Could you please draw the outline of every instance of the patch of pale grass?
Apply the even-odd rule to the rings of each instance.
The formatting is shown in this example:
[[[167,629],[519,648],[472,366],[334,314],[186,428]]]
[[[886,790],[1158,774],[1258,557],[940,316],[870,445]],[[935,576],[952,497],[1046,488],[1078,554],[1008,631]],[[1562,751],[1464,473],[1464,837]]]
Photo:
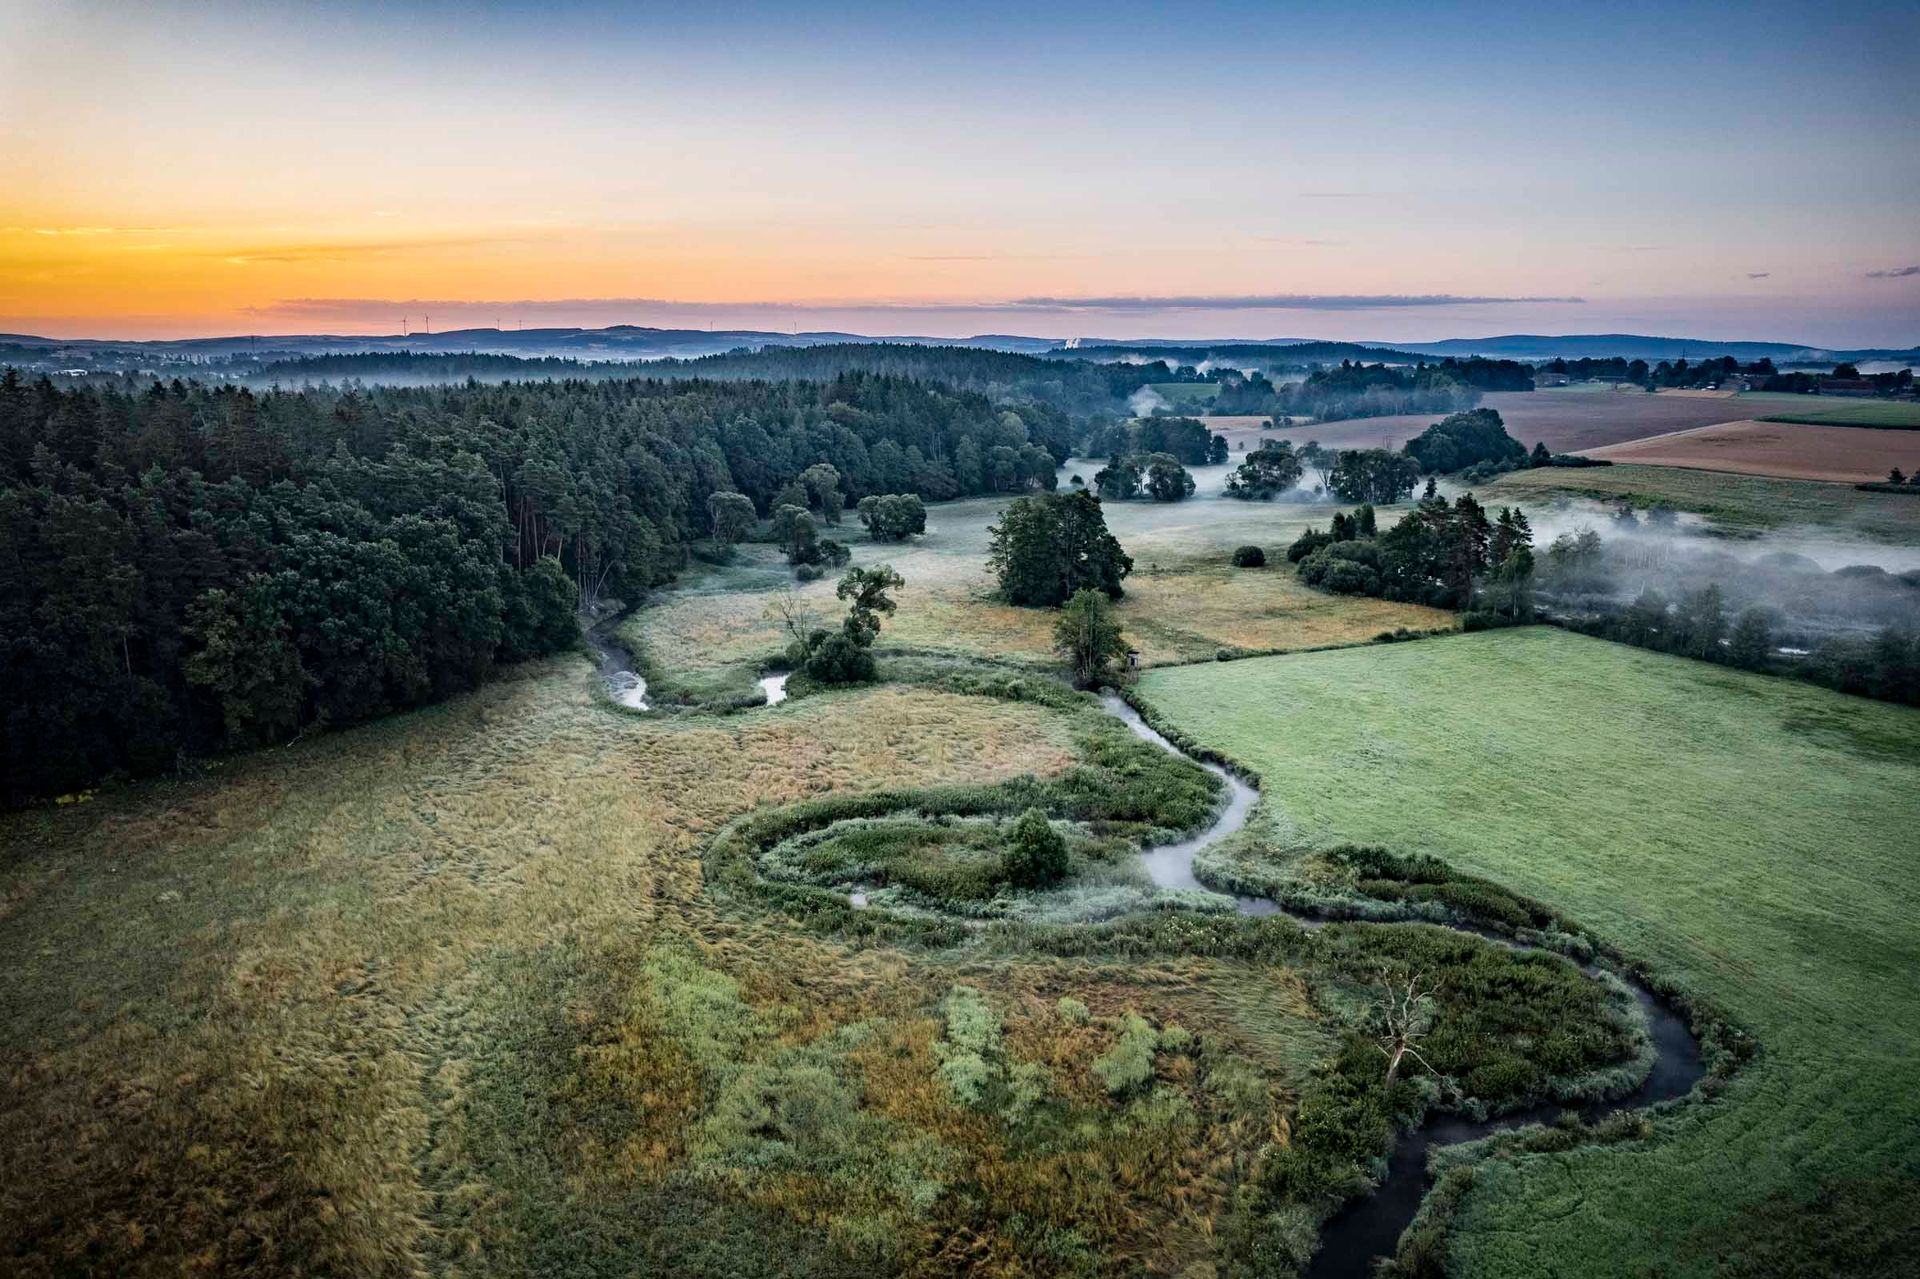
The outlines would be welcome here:
[[[705,835],[738,811],[837,789],[973,781],[1056,771],[1072,760],[1066,718],[1037,707],[897,687],[830,695],[717,721],[649,720],[601,708],[579,663],[564,662],[414,715],[223,763],[213,778],[112,792],[87,805],[0,818],[0,895],[15,903],[0,932],[10,979],[0,994],[8,1104],[0,1113],[0,1248],[20,1273],[179,1274],[182,1270],[418,1274],[436,1202],[417,1169],[452,1163],[431,1148],[469,1046],[456,1032],[458,1011],[482,968],[555,939],[721,930],[701,890],[696,848]]]

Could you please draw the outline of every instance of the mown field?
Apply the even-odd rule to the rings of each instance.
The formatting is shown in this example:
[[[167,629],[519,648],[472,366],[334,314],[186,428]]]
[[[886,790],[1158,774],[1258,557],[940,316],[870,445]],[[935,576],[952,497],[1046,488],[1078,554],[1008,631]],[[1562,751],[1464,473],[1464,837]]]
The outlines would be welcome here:
[[[1920,464],[1920,437],[1901,431],[1831,423],[1815,424],[1776,417],[1719,424],[1588,450],[1588,456],[1620,463],[1646,464],[1843,483],[1884,480],[1892,468],[1906,469]]]
[[[1920,885],[1911,866],[1920,811],[1920,713],[1540,628],[1395,646],[1148,672],[1141,691],[1174,726],[1261,772],[1266,846],[1278,862],[1344,840],[1430,853],[1548,902],[1720,1006],[1757,1037],[1759,1053],[1721,1097],[1661,1117],[1654,1141],[1480,1166],[1449,1238],[1450,1272],[1475,1276],[1909,1274],[1920,1259],[1920,1102],[1907,1066],[1920,1048]]]
[[[1819,397],[1756,393],[1736,395],[1649,394],[1636,387],[1618,390],[1607,386],[1581,385],[1524,392],[1500,392],[1484,395],[1480,405],[1500,411],[1509,433],[1528,447],[1542,441],[1554,452],[1570,453],[1676,431],[1820,405]],[[1398,448],[1444,414],[1413,414],[1318,423],[1291,428],[1284,437],[1301,443],[1314,438],[1328,448]],[[1233,438],[1250,437],[1243,431]]]
[[[1539,468],[1500,475],[1480,493],[1484,500],[1546,505],[1559,498],[1581,498],[1607,502],[1628,501],[1641,508],[1661,506],[1698,513],[1731,530],[1759,530],[1797,526],[1824,526],[1836,532],[1897,545],[1920,545],[1920,504],[1903,495],[1862,492],[1853,485],[1647,465],[1621,464],[1606,468]]]
[[[1198,493],[1181,503],[1107,502],[1108,525],[1136,563],[1118,614],[1145,665],[1210,660],[1221,650],[1279,651],[1363,642],[1384,631],[1449,628],[1454,618],[1441,610],[1363,598],[1332,596],[1303,587],[1284,562],[1284,549],[1308,524],[1325,524],[1329,508],[1314,505],[1236,502],[1219,497],[1229,467],[1193,467]],[[988,532],[1008,499],[977,499],[929,506],[927,535],[897,544],[873,542],[850,513],[838,534],[853,550],[855,564],[891,563],[907,581],[881,646],[1030,663],[1052,662],[1052,613],[1008,606],[995,598],[997,585],[987,567]],[[786,641],[775,603],[788,586],[815,616],[838,616],[833,577],[800,586],[773,546],[746,545],[727,568],[701,569],[636,615],[623,631],[663,692],[738,693],[750,685],[756,662],[775,656]],[[1233,570],[1227,558],[1242,543],[1266,547],[1271,564],[1263,570]],[[1062,489],[1074,473],[1089,482],[1104,462],[1073,458],[1062,470]]]
[[[1852,426],[1881,429],[1920,429],[1920,403],[1865,400],[1837,401],[1827,398],[1820,402],[1831,407],[1797,407],[1790,411],[1769,415],[1765,421],[1838,426]]]

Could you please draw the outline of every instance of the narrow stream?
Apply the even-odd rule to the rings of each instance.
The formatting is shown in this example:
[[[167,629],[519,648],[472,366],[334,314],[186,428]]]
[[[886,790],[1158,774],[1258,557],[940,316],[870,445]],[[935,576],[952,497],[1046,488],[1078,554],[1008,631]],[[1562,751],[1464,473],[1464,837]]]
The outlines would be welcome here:
[[[1427,1187],[1426,1162],[1431,1147],[1468,1141],[1529,1123],[1553,1121],[1565,1108],[1550,1103],[1480,1122],[1449,1114],[1434,1114],[1419,1128],[1400,1134],[1390,1155],[1386,1177],[1374,1193],[1343,1208],[1324,1224],[1319,1248],[1307,1273],[1309,1279],[1341,1279],[1371,1275],[1376,1259],[1393,1254],[1401,1234],[1416,1213]],[[1225,767],[1190,756],[1150,726],[1126,701],[1110,693],[1101,695],[1102,707],[1139,737],[1168,752],[1186,758],[1220,778],[1228,788],[1228,803],[1211,825],[1185,840],[1144,850],[1141,860],[1153,883],[1169,889],[1208,889],[1194,874],[1193,863],[1200,850],[1244,828],[1259,797],[1255,789]],[[1686,1095],[1705,1071],[1699,1045],[1683,1019],[1626,972],[1619,972],[1645,1011],[1658,1055],[1646,1081],[1629,1096],[1584,1108],[1580,1113],[1591,1120],[1616,1110],[1637,1108]],[[649,709],[645,679],[635,672],[632,654],[614,639],[612,619],[583,628],[601,674],[616,702],[637,709]],[[1321,927],[1326,921],[1291,913],[1267,897],[1235,896],[1238,911],[1251,917],[1286,913],[1307,927]],[[786,700],[787,673],[775,673],[758,680],[769,706]],[[1510,939],[1462,928],[1517,950],[1533,949]],[[854,892],[849,900],[856,908],[868,905],[865,892]]]
[[[1426,1164],[1431,1147],[1475,1140],[1498,1131],[1555,1120],[1567,1108],[1553,1102],[1480,1122],[1451,1114],[1433,1114],[1420,1127],[1400,1134],[1390,1155],[1386,1176],[1373,1194],[1346,1206],[1323,1225],[1319,1250],[1306,1273],[1309,1279],[1342,1279],[1372,1275],[1375,1260],[1393,1254],[1401,1234],[1414,1217],[1427,1188]],[[1211,826],[1184,841],[1149,849],[1142,855],[1146,870],[1157,885],[1177,889],[1206,888],[1193,873],[1193,860],[1201,849],[1244,828],[1258,795],[1254,788],[1222,766],[1191,757],[1146,723],[1123,699],[1103,693],[1102,706],[1142,739],[1194,762],[1228,783],[1229,803]],[[1614,971],[1632,990],[1647,1019],[1657,1055],[1649,1077],[1631,1094],[1613,1101],[1588,1104],[1577,1112],[1590,1121],[1617,1110],[1635,1109],[1687,1095],[1705,1072],[1700,1046],[1685,1020],[1631,975]],[[1258,916],[1284,912],[1282,906],[1266,898],[1235,897],[1240,913]],[[1507,938],[1462,928],[1517,950],[1534,949]],[[1310,928],[1325,921],[1287,913]],[[1597,975],[1597,966],[1582,965],[1584,971]]]
[[[593,653],[596,667],[613,700],[625,707],[643,711],[653,709],[647,699],[648,683],[636,670],[633,654],[615,638],[615,628],[619,619],[615,617],[583,626],[582,633]],[[776,705],[787,699],[786,687],[790,672],[776,672],[755,681],[764,694],[766,706]]]

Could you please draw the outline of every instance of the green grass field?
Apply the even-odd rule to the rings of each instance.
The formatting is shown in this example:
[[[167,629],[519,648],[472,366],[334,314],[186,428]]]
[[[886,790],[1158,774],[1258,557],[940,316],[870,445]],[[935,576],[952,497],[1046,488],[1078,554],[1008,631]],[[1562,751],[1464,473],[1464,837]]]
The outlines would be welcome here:
[[[1833,406],[1814,409],[1801,409],[1763,417],[1762,421],[1818,425],[1849,426],[1889,429],[1920,429],[1920,402],[1905,402],[1862,400],[1842,400],[1837,403],[1827,400]]]
[[[1150,384],[1150,389],[1162,396],[1172,407],[1179,409],[1197,409],[1211,402],[1218,394],[1218,385],[1210,382],[1202,383],[1180,383]]]
[[[1920,880],[1913,865],[1920,820],[1920,713],[1542,628],[1148,673],[1141,691],[1174,726],[1260,771],[1265,786],[1264,835],[1275,849],[1305,850],[1349,840],[1430,853],[1546,901],[1723,1008],[1758,1038],[1759,1054],[1721,1097],[1660,1119],[1653,1143],[1497,1161],[1480,1168],[1450,1238],[1450,1271],[1471,1276],[1894,1273],[1920,1255],[1920,1096],[1910,1070],[1920,1045]]]
[[[1735,531],[1795,526],[1823,526],[1838,532],[1894,544],[1920,544],[1920,505],[1901,495],[1864,492],[1846,484],[1766,477],[1648,465],[1623,464],[1604,468],[1541,468],[1507,473],[1483,488],[1482,499],[1494,502],[1548,503],[1559,497],[1589,498],[1600,501],[1629,501],[1642,508],[1663,505],[1704,515],[1714,523]]]

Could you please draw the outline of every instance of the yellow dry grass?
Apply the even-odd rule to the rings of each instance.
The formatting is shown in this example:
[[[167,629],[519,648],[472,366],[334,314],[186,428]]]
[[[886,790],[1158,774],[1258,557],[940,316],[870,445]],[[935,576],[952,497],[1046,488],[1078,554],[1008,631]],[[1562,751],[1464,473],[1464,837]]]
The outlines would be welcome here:
[[[1169,505],[1138,502],[1105,504],[1109,526],[1136,562],[1118,613],[1145,665],[1211,660],[1221,648],[1286,651],[1362,642],[1399,627],[1422,630],[1452,626],[1451,615],[1424,607],[1314,592],[1300,584],[1284,561],[1284,549],[1310,524],[1324,524],[1330,508],[1313,505],[1235,502],[1212,496]],[[978,499],[933,507],[929,535],[905,544],[880,546],[852,535],[856,564],[891,563],[907,581],[895,594],[899,607],[883,630],[882,648],[933,651],[1033,663],[1052,663],[1053,611],[1012,607],[997,599],[997,585],[986,566],[988,532],[1005,499]],[[774,602],[784,586],[820,625],[833,625],[843,613],[832,576],[810,584],[792,583],[771,547],[740,547],[738,564],[653,600],[630,620],[624,632],[653,667],[676,678],[711,679],[723,671],[778,654],[787,641]],[[1261,544],[1271,565],[1262,571],[1233,570],[1226,562],[1234,546]],[[1227,468],[1199,468],[1212,492],[1222,483]]]
[[[12,815],[0,822],[0,895],[17,903],[0,932],[11,979],[0,1001],[8,1033],[0,1060],[9,1102],[0,1115],[0,1247],[17,1273],[330,1272],[358,1275],[418,1274],[437,1197],[422,1174],[456,1097],[463,1047],[453,1032],[485,961],[557,939],[723,931],[699,888],[698,841],[738,811],[835,789],[999,778],[1060,769],[1072,758],[1062,719],[1037,708],[892,687],[814,699],[775,711],[685,725],[624,715],[598,706],[579,664],[567,662],[415,715],[230,762],[213,779],[135,788],[80,807]]]
[[[703,892],[697,857],[705,837],[740,811],[838,789],[974,781],[1057,771],[1072,762],[1072,718],[1038,707],[893,686],[824,696],[720,719],[637,718],[601,703],[579,663],[562,661],[417,714],[222,763],[209,778],[109,792],[91,804],[0,818],[0,950],[8,965],[0,1062],[0,1249],[9,1273],[451,1275],[523,1273],[560,1222],[607,1229],[698,1160],[703,1064],[663,1035],[657,1007],[637,995],[650,957],[669,947],[734,982],[771,1038],[762,1052],[819,1044],[855,1022],[874,1029],[847,1057],[862,1107],[951,1152],[968,1193],[897,1236],[912,1273],[1022,1273],[1012,1236],[977,1225],[1018,1213],[1079,1227],[1100,1255],[1129,1272],[1179,1273],[1203,1260],[1249,1152],[1282,1128],[1303,1068],[1326,1047],[1298,974],[1194,958],[1119,964],[913,954],[825,941],[771,916],[729,913]],[[1207,1110],[1143,1144],[1089,1071],[1114,1032],[1059,1019],[1053,1001],[1071,992],[1108,1020],[1133,1009],[1207,1033],[1267,1071],[1267,1103],[1226,1114],[1198,1090],[1185,1059],[1168,1061],[1165,1080]],[[999,1124],[958,1106],[936,1074],[941,998],[956,980],[980,987],[1003,1014],[1013,1055],[1050,1066],[1058,1096],[1087,1115],[1093,1135],[1048,1159],[1014,1158]],[[770,1173],[713,1192],[817,1238],[876,1209],[872,1186]]]

